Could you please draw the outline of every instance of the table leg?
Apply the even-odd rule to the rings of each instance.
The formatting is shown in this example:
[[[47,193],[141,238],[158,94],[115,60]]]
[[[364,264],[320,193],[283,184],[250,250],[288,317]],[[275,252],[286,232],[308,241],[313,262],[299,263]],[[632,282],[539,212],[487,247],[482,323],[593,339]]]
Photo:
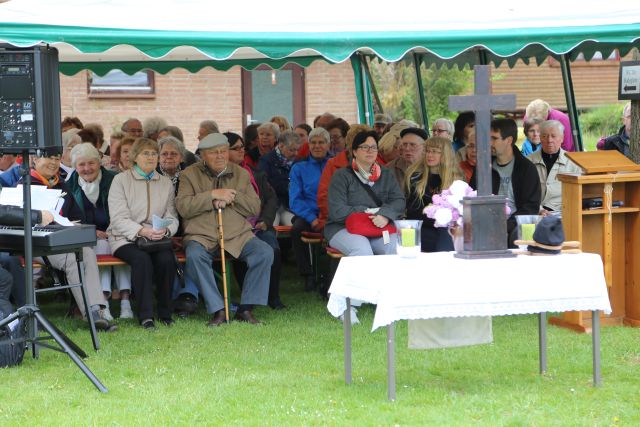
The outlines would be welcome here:
[[[395,366],[395,338],[394,321],[387,326],[387,353],[388,361],[387,359],[388,381],[388,400],[395,401],[396,397],[396,389]]]
[[[538,314],[539,318],[538,320],[539,326],[539,366],[540,374],[545,374],[547,370],[547,331],[546,316],[546,312],[542,312]]]
[[[601,377],[600,354],[600,325],[599,310],[592,310],[592,336],[593,358],[593,386],[597,387],[601,386]]]
[[[351,315],[350,317],[351,309],[350,298],[346,298],[346,309],[343,316],[344,338],[344,357],[345,379],[346,384],[352,384],[352,366],[351,343]]]

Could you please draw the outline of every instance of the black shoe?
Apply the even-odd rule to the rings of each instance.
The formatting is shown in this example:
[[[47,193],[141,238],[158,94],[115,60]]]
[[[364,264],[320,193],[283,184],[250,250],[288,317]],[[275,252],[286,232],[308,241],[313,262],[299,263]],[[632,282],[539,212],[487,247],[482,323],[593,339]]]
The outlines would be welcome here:
[[[160,319],[160,322],[165,325],[169,327],[173,325],[175,323],[173,319],[171,318],[163,318],[165,319]]]
[[[156,328],[155,324],[153,320],[154,319],[145,319],[141,322],[141,326],[146,330],[155,330]]]
[[[305,276],[305,284],[304,288],[305,292],[312,292],[316,287],[315,278],[314,280],[313,276]]]
[[[276,300],[271,301],[268,303],[269,307],[275,310],[283,310],[287,308],[282,302],[280,299],[276,299]]]
[[[174,308],[176,313],[182,318],[188,317],[189,315],[194,313],[197,309],[197,300],[192,294],[185,293],[178,296],[174,303]]]

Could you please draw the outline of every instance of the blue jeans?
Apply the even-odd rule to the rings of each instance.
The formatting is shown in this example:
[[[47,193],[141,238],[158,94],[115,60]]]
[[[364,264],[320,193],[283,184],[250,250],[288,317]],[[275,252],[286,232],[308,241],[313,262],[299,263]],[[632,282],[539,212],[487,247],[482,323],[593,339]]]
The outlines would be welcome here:
[[[245,244],[240,254],[239,259],[247,264],[248,268],[242,289],[241,305],[266,305],[269,289],[270,270],[273,260],[273,250],[268,244],[257,238],[253,237]],[[224,301],[217,286],[212,266],[213,254],[197,241],[187,241],[186,246],[186,273],[193,278],[204,301],[208,313],[212,314],[224,308]]]

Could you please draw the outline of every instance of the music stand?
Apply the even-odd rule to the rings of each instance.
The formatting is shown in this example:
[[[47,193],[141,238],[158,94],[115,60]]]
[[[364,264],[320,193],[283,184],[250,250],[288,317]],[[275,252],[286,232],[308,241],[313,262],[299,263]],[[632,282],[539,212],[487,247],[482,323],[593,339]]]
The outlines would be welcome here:
[[[33,273],[32,269],[33,257],[31,211],[31,193],[30,189],[31,179],[29,167],[29,150],[22,150],[23,165],[22,163],[23,188],[24,232],[25,287],[26,304],[4,319],[0,320],[0,328],[5,326],[17,319],[25,319],[28,323],[28,333],[25,341],[32,344],[35,358],[37,345],[67,354],[99,391],[105,393],[109,391],[83,362],[79,356],[86,357],[85,353],[62,332],[56,327],[44,316],[35,302],[35,293],[33,287]],[[41,338],[37,336],[38,324],[51,336]],[[42,340],[51,338],[58,344],[59,348],[42,342]]]

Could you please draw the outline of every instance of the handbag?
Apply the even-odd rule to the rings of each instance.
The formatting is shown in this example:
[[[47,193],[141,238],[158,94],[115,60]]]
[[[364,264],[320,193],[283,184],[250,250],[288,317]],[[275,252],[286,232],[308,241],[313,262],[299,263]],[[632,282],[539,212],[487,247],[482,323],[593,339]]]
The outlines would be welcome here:
[[[164,237],[159,240],[151,240],[145,237],[141,236],[141,237],[136,238],[135,242],[138,248],[143,251],[150,253],[166,250],[173,250],[173,244],[172,240],[168,237]]]
[[[356,212],[349,214],[345,221],[346,228],[349,233],[361,235],[367,237],[381,237],[386,230],[390,234],[396,233],[396,228],[391,221],[384,227],[382,228],[377,227],[369,218],[370,214],[363,212]],[[383,203],[368,185],[362,183],[353,169],[350,169],[356,177],[357,183],[358,181],[379,208]]]
[[[367,237],[381,237],[384,231],[386,231],[390,234],[396,233],[396,228],[390,220],[386,226],[382,228],[377,227],[369,218],[370,214],[363,212],[354,212],[347,216],[345,223],[346,228],[349,233],[361,235]]]

